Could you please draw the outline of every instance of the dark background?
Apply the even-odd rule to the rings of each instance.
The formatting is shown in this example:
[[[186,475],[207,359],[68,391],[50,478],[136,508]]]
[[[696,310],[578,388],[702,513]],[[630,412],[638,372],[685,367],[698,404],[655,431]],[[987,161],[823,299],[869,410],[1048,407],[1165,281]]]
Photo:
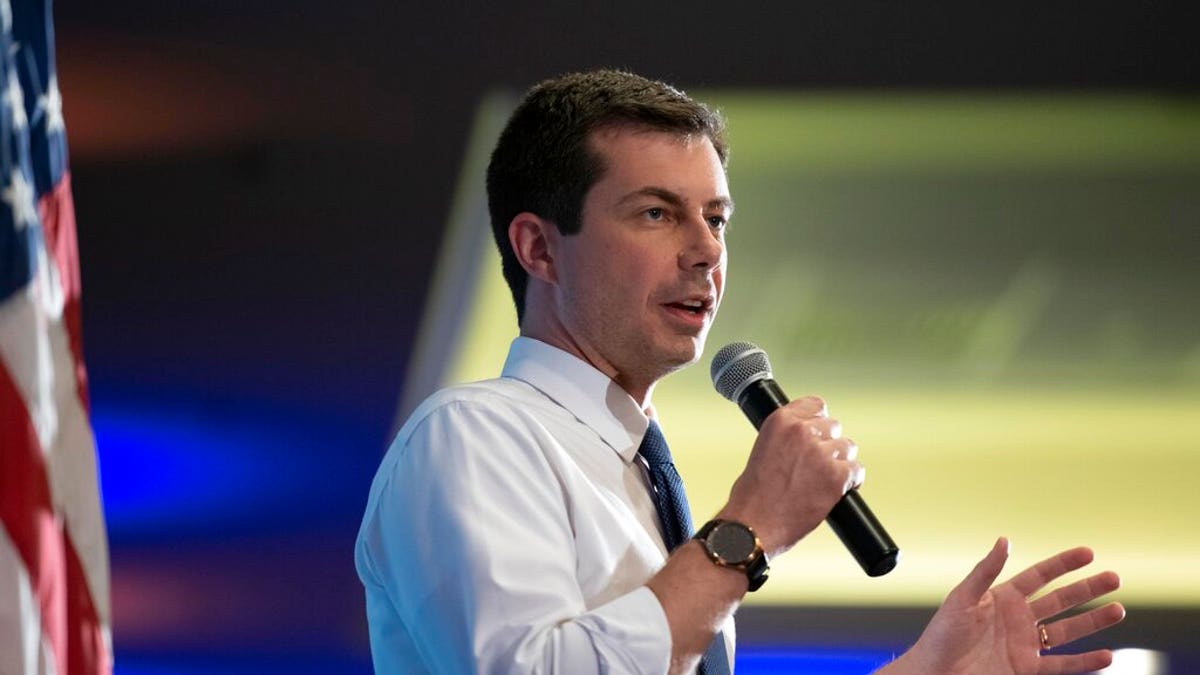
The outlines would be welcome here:
[[[70,144],[84,281],[84,334],[112,548],[114,620],[118,672],[164,672],[165,662],[224,672],[295,671],[295,658],[322,672],[354,671],[368,664],[361,592],[353,570],[352,545],[371,475],[390,434],[408,359],[476,104],[495,87],[517,90],[557,73],[603,66],[623,67],[691,89],[720,87],[895,91],[1137,91],[1191,98],[1197,94],[1196,24],[1185,17],[1182,3],[1001,3],[881,2],[655,6],[627,1],[547,6],[516,4],[190,0],[84,2],[57,3],[59,74]]]

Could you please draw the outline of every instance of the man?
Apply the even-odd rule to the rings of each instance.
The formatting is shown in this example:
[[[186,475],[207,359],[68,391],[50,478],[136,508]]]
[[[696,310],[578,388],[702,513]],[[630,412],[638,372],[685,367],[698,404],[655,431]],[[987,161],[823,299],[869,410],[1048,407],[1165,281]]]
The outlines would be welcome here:
[[[445,389],[426,400],[411,416],[386,455],[372,487],[356,550],[356,564],[365,588],[376,672],[612,673],[727,672],[733,660],[734,612],[745,594],[763,583],[767,561],[785,552],[819,524],[846,491],[864,481],[855,448],[815,396],[798,399],[768,417],[725,506],[694,540],[679,483],[661,439],[650,398],[659,379],[698,360],[724,291],[726,260],[724,230],[734,208],[725,177],[726,146],[720,116],[667,85],[620,72],[604,71],[559,77],[531,89],[500,137],[488,170],[489,207],[506,278],[513,292],[521,329],[499,379]],[[1124,610],[1116,603],[1048,624],[1037,623],[1117,588],[1117,575],[1102,573],[1029,602],[1025,598],[1061,574],[1091,562],[1086,548],[1062,553],[990,590],[1008,552],[1002,539],[943,605],[913,649],[883,670],[892,673],[1081,672],[1107,665],[1109,652],[1045,656],[1039,652],[1120,621]],[[717,532],[753,543],[745,556],[726,561]]]

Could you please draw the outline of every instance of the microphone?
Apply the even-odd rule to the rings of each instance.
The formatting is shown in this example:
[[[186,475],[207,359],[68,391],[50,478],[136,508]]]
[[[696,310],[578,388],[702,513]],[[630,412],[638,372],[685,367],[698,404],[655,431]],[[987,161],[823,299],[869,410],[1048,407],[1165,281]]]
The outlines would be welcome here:
[[[738,404],[757,430],[772,412],[788,403],[789,399],[775,381],[766,353],[754,344],[747,342],[733,342],[724,347],[713,357],[710,372],[714,386],[721,395]],[[895,568],[899,558],[900,550],[876,518],[856,489],[850,489],[832,509],[826,520],[869,577],[883,576]]]

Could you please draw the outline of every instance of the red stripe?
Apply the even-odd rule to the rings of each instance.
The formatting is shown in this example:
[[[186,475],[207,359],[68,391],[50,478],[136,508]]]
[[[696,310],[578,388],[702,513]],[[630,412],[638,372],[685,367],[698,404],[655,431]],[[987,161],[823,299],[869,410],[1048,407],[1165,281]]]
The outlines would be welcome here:
[[[45,462],[36,433],[24,401],[6,369],[0,366],[0,448],[4,449],[0,454],[0,522],[6,530],[25,566],[41,612],[42,629],[54,653],[59,673],[63,675],[111,674],[111,661],[81,561],[63,525],[53,511]]]
[[[53,511],[45,467],[37,436],[23,399],[6,369],[0,363],[0,449],[0,518],[28,572],[30,583],[41,612],[42,631],[51,645],[57,664],[67,664],[67,579],[62,531]]]
[[[81,302],[81,277],[70,172],[65,172],[55,187],[39,199],[38,209],[45,236],[47,247],[56,263],[65,300],[64,321],[73,358],[74,373],[77,395],[86,414],[90,411],[87,376],[82,349]]]

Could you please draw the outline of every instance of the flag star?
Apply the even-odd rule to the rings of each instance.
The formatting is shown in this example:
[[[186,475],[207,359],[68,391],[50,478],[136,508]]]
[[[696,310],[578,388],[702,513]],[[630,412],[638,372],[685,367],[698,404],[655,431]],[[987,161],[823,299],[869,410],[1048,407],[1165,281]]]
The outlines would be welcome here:
[[[0,103],[11,112],[12,131],[22,131],[27,125],[27,120],[22,89],[18,77],[14,71],[10,70],[8,74],[8,82],[0,98]]]
[[[38,98],[38,107],[46,114],[46,131],[48,135],[57,132],[63,131],[65,127],[62,109],[62,99],[56,76],[50,76],[46,92]]]
[[[25,179],[24,173],[18,169],[14,169],[11,175],[11,184],[0,192],[0,200],[9,205],[12,215],[14,227],[19,232],[29,225],[37,222],[38,215],[34,201],[34,192],[32,187]]]

